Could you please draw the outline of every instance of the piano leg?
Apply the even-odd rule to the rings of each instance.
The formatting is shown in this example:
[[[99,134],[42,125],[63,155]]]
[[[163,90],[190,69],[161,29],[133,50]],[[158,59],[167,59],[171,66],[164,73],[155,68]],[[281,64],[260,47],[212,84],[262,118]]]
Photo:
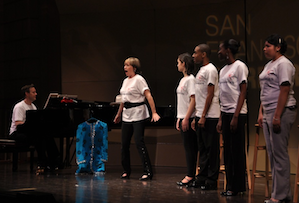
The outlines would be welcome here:
[[[71,166],[71,164],[72,158],[70,161],[70,152],[71,146],[73,142],[70,142],[70,137],[68,136],[66,137],[60,137],[60,167],[58,168],[66,168]],[[74,136],[73,139],[75,139]]]
[[[70,145],[70,137],[66,137],[66,145],[65,160],[65,165],[66,167],[70,167],[71,166],[70,161],[70,150],[71,146]]]
[[[64,137],[60,137],[60,157],[59,164],[59,168],[64,168],[63,157],[64,159]]]

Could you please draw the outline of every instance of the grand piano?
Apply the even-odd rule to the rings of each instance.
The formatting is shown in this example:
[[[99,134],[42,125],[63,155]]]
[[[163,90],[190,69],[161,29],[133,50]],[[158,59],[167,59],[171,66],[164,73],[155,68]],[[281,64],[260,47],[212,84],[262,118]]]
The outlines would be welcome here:
[[[98,102],[100,101],[89,102],[78,100],[76,95],[64,95],[51,93],[48,98],[45,104],[44,109],[40,110],[30,110],[26,112],[26,121],[19,130],[28,133],[40,133],[41,135],[45,132],[56,138],[59,138],[59,149],[61,157],[60,164],[60,168],[69,167],[71,162],[75,155],[75,152],[70,151],[72,145],[75,140],[77,126],[81,123],[92,117],[107,123],[109,130],[121,127],[121,124],[116,124],[112,122],[118,110],[118,105],[113,105],[109,102]],[[147,122],[147,125],[154,126],[174,126],[175,120],[175,114],[174,107],[170,106],[159,107],[158,105],[157,111],[161,117],[160,121],[156,123]]]

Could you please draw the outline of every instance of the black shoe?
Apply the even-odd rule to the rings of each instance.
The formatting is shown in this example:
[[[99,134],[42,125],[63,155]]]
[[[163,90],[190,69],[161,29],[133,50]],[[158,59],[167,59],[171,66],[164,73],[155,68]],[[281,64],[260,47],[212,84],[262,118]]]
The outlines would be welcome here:
[[[280,200],[277,201],[279,202],[275,201],[271,200],[273,199],[267,199],[269,200],[265,200],[264,203],[287,203],[291,203],[292,201],[288,199]]]
[[[266,200],[265,199],[264,203],[275,203],[270,199]]]
[[[45,173],[46,172],[46,168],[42,166],[37,166],[36,171],[36,175],[40,175]]]
[[[150,173],[146,174],[143,174],[141,178],[138,179],[141,181],[145,181],[152,180],[153,175]],[[145,176],[147,177],[142,177]]]
[[[192,184],[194,181],[194,179],[189,180],[188,182],[184,183],[181,181],[177,182],[177,185],[180,186],[184,186],[188,187],[192,186]],[[184,177],[184,179],[185,179],[185,178]]]
[[[204,182],[200,181],[196,179],[195,180],[194,179],[190,185],[190,187],[192,187],[196,188],[201,187],[205,185]]]
[[[123,173],[120,178],[123,179],[129,179],[130,178],[130,174],[126,172],[123,172]]]
[[[226,191],[222,192],[221,191],[220,195],[225,196],[235,196],[239,193],[238,192]]]
[[[290,203],[293,202],[289,199],[284,199],[283,202],[286,203]]]
[[[283,201],[279,200],[278,202],[277,201],[273,201],[270,199],[266,200],[265,199],[264,203],[282,203],[284,202],[288,203],[288,200],[287,202],[282,200]]]
[[[202,190],[217,190],[217,185],[207,184],[203,185],[201,187]]]
[[[58,170],[59,169],[58,166],[47,166],[45,169],[45,171],[53,172]]]

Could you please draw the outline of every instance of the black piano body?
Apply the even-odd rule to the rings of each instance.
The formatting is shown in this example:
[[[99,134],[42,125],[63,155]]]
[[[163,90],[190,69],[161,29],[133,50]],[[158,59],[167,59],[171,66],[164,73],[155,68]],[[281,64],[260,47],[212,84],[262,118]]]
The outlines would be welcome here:
[[[93,110],[98,114],[95,118],[107,123],[110,130],[112,125],[116,126],[113,122],[113,116],[115,116],[117,109],[104,103],[102,104],[82,102],[76,103],[58,103],[54,105],[49,106],[45,109],[39,110],[30,110],[26,111],[26,122],[22,125],[18,126],[17,131],[21,133],[32,134],[39,136],[42,136],[46,134],[55,138],[59,138],[59,149],[61,157],[60,164],[60,168],[68,167],[73,158],[75,154],[70,155],[70,149],[73,143],[76,134],[77,126],[81,123],[93,117]]]
[[[121,127],[121,124],[116,124],[112,122],[118,110],[119,105],[112,105],[108,102],[88,102],[78,101],[75,103],[62,103],[60,99],[52,99],[46,109],[38,110],[30,110],[26,112],[26,122],[18,128],[18,131],[29,133],[38,133],[41,137],[45,133],[59,139],[59,149],[61,157],[60,164],[60,168],[68,167],[73,159],[75,154],[70,155],[70,149],[75,139],[76,131],[78,125],[92,117],[107,123],[109,130]],[[161,117],[160,121],[155,123],[151,122],[146,123],[147,126],[168,126],[175,127],[175,111],[173,106],[158,106],[157,111]]]

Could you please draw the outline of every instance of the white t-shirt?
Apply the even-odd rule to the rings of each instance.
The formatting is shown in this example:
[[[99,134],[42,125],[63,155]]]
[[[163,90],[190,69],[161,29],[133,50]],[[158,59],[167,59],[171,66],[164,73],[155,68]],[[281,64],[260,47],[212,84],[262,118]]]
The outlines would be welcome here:
[[[220,101],[221,111],[227,113],[235,113],[236,108],[238,100],[240,93],[240,85],[243,81],[247,83],[248,72],[248,68],[244,63],[239,60],[236,60],[235,62],[229,65],[224,66],[220,71],[219,76],[219,83]],[[240,113],[245,114],[247,113],[247,109],[246,98],[241,109]]]
[[[128,77],[124,79],[122,86],[120,90],[120,94],[122,95],[122,101],[123,103],[127,102],[136,103],[144,102],[145,98],[144,91],[149,89],[148,85],[144,78],[141,75],[137,74],[134,77],[130,78]],[[130,108],[123,108],[122,119],[123,121],[128,122],[138,121],[143,120],[147,118],[149,118],[149,112],[147,107],[146,104],[144,104],[139,106]]]
[[[176,91],[177,93],[177,118],[183,119],[186,115],[189,105],[190,101],[190,97],[193,95],[195,95],[195,90],[194,77],[192,74],[186,77],[183,77],[180,81]],[[193,113],[191,117],[194,117],[194,113]]]
[[[12,120],[10,130],[10,134],[12,134],[15,130],[16,132],[16,127],[15,123],[16,121],[20,121],[25,122],[26,120],[26,111],[29,110],[34,110],[38,109],[36,107],[33,103],[30,105],[26,104],[23,99],[23,101],[22,101],[18,103],[14,106],[12,116]]]
[[[280,56],[277,60],[268,62],[259,76],[260,82],[261,91],[260,95],[260,99],[264,109],[267,110],[275,109],[277,106],[278,99],[280,91],[280,85],[284,82],[290,82],[290,89],[286,106],[291,106],[296,105],[296,101],[293,95],[294,95],[293,87],[294,83],[295,69],[291,61],[284,56]]]
[[[215,66],[211,63],[201,67],[196,76],[195,81],[195,88],[196,110],[196,116],[198,117],[202,117],[202,113],[204,109],[206,100],[208,93],[208,85],[210,84],[214,85],[214,96],[212,102],[208,111],[206,115],[204,116],[207,118],[219,118],[220,114],[219,96],[218,77],[218,72]]]

